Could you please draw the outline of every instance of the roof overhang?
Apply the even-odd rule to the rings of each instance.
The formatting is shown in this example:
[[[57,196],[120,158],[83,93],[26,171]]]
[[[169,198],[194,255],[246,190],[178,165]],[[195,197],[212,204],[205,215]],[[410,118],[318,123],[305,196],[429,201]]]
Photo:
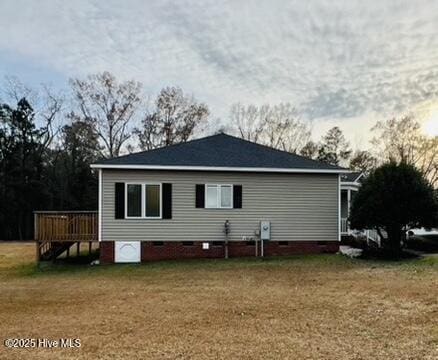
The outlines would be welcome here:
[[[201,171],[224,172],[249,172],[272,173],[311,173],[334,174],[350,173],[352,171],[345,169],[317,169],[283,168],[274,168],[252,167],[220,167],[198,166],[179,166],[157,165],[125,165],[103,164],[92,164],[90,168],[103,169],[128,170],[161,170],[184,171]]]

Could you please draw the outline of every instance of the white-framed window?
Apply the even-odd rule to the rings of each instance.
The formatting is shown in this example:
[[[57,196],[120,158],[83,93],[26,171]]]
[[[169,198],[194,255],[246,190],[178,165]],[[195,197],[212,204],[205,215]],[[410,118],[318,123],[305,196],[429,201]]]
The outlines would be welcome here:
[[[213,208],[226,209],[233,208],[233,185],[227,184],[205,184],[205,208]]]
[[[143,218],[152,219],[162,219],[162,206],[161,202],[162,196],[162,187],[161,183],[125,183],[125,218],[130,219],[139,219]]]

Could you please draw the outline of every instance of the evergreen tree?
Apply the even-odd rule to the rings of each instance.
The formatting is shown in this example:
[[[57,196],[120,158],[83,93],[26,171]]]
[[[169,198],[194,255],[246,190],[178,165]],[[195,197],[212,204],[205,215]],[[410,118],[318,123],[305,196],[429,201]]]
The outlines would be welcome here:
[[[401,241],[404,237],[404,233],[411,228],[428,227],[438,227],[438,206],[437,197],[432,187],[427,181],[419,170],[409,164],[391,162],[378,168],[369,175],[363,183],[354,200],[351,208],[350,221],[351,227],[357,229],[376,229],[383,240],[383,245],[390,250],[395,257],[399,257]]]
[[[6,104],[0,105],[0,210],[0,230],[2,238],[9,239],[14,238],[23,239],[32,237],[32,211],[38,208],[43,203],[47,188],[43,185],[42,174],[44,166],[43,159],[43,148],[41,144],[42,131],[35,128],[33,108],[24,97],[17,104],[15,110]]]
[[[351,150],[348,142],[345,138],[341,130],[337,127],[332,127],[326,134],[322,139],[319,147],[317,160],[328,163],[334,165],[339,165],[341,161],[345,161],[349,158],[351,154]]]

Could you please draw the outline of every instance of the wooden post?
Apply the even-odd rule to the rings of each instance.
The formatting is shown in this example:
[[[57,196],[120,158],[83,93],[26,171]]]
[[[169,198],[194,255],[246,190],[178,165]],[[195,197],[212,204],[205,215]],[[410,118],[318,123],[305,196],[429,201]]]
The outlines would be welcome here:
[[[351,195],[351,189],[348,189],[347,192],[347,220],[349,216],[350,215],[350,211]],[[348,219],[346,222],[347,233],[350,234],[350,228],[348,224]]]
[[[89,255],[91,255],[92,249],[92,243],[93,242],[89,241]]]
[[[36,259],[37,265],[39,265],[40,259],[40,243],[37,239],[36,242]]]
[[[37,265],[39,265],[40,259],[40,245],[38,235],[38,222],[37,215],[34,211],[34,239],[36,242],[36,259]]]
[[[81,255],[80,254],[80,243],[78,240],[77,245],[77,256]]]
[[[34,212],[34,240],[39,240],[38,233],[38,222],[37,213]]]

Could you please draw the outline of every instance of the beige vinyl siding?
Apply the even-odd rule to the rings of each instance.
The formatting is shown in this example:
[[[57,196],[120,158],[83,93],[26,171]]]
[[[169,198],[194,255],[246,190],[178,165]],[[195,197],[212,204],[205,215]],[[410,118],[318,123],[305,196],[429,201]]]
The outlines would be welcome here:
[[[280,174],[258,173],[231,173],[130,170],[109,170],[103,169],[102,174],[103,189],[102,194],[102,241],[224,241],[223,225],[225,220],[229,220],[231,227],[230,241],[241,241],[243,236],[254,236],[254,231],[259,228],[259,221],[264,220],[271,221],[271,241],[338,241],[338,174]],[[115,182],[155,182],[172,183],[172,219],[115,219]],[[195,207],[195,184],[231,184],[242,185],[243,191],[242,209],[201,209]]]

